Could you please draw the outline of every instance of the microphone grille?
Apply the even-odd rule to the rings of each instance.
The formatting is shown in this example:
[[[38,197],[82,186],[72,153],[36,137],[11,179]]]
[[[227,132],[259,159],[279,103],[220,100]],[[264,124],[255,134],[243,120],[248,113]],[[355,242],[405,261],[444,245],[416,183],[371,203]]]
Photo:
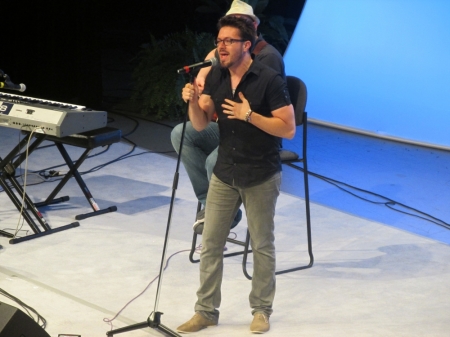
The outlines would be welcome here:
[[[216,66],[218,63],[218,61],[216,57],[214,57],[210,59],[211,63],[211,66]]]

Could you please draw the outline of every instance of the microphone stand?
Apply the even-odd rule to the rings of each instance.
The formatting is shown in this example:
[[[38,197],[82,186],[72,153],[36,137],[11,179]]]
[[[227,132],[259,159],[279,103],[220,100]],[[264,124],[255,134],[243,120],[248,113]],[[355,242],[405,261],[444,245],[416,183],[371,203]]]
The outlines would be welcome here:
[[[188,114],[189,104],[186,104],[186,111],[182,131],[177,161],[176,170],[174,176],[168,219],[161,261],[154,309],[147,319],[147,321],[135,324],[125,327],[108,331],[106,336],[113,336],[120,333],[148,327],[152,328],[167,336],[174,337],[182,337],[179,334],[167,327],[161,324],[161,315],[164,313],[157,311],[158,307],[165,262],[172,215],[174,202],[179,178],[179,169],[181,160],[181,156],[185,132]],[[193,75],[189,73],[189,82],[193,84]]]

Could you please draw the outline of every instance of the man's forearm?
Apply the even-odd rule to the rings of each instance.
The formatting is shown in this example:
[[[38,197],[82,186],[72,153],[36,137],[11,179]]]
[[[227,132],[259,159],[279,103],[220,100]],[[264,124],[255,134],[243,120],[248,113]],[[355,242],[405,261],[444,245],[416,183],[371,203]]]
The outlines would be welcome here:
[[[207,117],[207,113],[202,109],[200,107],[197,100],[197,102],[189,102],[189,118],[195,130],[200,131],[206,128],[210,121]]]
[[[271,135],[278,137],[290,139],[294,137],[296,129],[295,127],[295,123],[290,122],[286,122],[285,120],[279,118],[273,117],[269,118],[261,115],[256,112],[252,112],[249,122],[260,129]]]

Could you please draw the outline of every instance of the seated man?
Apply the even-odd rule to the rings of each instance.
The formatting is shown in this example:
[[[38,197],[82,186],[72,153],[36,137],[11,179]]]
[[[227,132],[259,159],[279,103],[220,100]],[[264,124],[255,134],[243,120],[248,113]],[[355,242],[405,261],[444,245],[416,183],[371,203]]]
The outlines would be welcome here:
[[[203,209],[197,214],[197,219],[193,226],[194,231],[201,235],[203,230],[204,218],[204,208],[212,172],[217,160],[217,151],[219,143],[219,128],[217,123],[209,123],[205,129],[201,131],[196,131],[192,126],[191,122],[187,122],[186,126],[181,159],[187,172],[198,200],[203,205]],[[274,47],[269,44],[260,35],[256,37],[255,44],[251,50],[254,55],[254,59],[268,66],[278,72],[285,79],[284,63],[281,55]],[[225,16],[243,17],[251,20],[256,30],[260,21],[254,14],[251,6],[239,0],[234,0],[230,9]],[[179,124],[173,130],[171,134],[171,140],[174,148],[178,153],[181,139],[183,124]],[[211,67],[201,69],[196,79],[196,82],[199,89],[199,95],[203,91],[205,79],[211,68]],[[240,208],[231,224],[232,229],[238,224],[242,217],[242,213]],[[205,59],[216,57],[217,49],[214,49],[207,55]]]

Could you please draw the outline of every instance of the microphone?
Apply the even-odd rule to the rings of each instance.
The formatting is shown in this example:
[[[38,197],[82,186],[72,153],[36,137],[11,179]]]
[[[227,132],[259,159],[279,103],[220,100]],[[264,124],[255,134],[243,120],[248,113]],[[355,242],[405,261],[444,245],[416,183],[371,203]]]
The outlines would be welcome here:
[[[0,88],[5,89],[16,90],[20,92],[24,92],[26,90],[26,86],[22,83],[18,85],[12,82],[7,74],[4,74],[4,72],[0,70]],[[1,78],[2,76],[3,78],[3,79]]]
[[[6,82],[0,82],[0,88],[5,89],[16,90],[20,92],[24,92],[26,90],[26,86],[23,83],[19,84],[15,84],[10,81]]]
[[[185,74],[189,73],[194,70],[206,67],[213,66],[217,65],[218,61],[216,57],[209,59],[202,62],[197,63],[192,65],[186,66],[185,66],[182,68],[177,70],[177,73],[180,74]]]

